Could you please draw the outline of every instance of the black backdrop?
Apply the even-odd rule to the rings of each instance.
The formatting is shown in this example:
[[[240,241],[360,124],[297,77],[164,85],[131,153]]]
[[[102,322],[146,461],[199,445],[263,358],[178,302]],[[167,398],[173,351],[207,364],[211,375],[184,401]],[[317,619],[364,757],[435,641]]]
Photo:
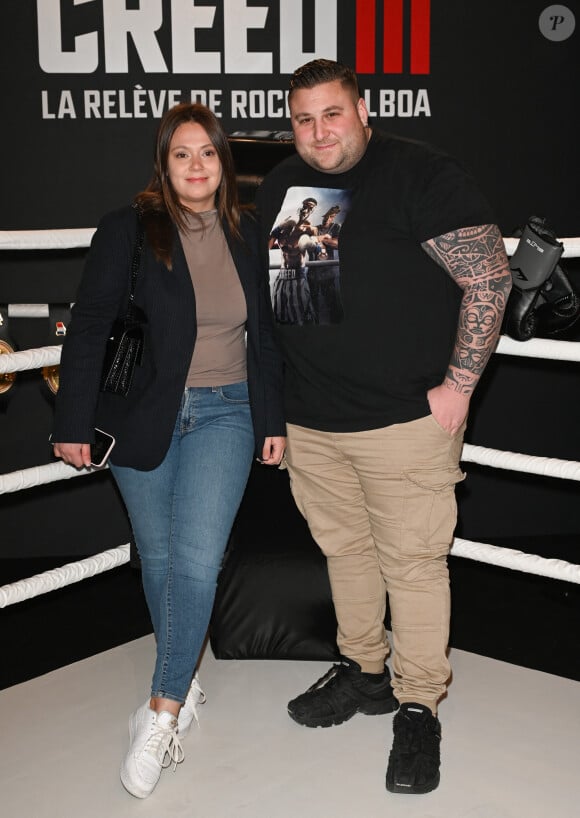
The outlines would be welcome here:
[[[533,212],[548,214],[560,236],[578,235],[580,206],[574,183],[580,169],[574,114],[580,54],[578,28],[561,40],[580,19],[579,0],[558,7],[539,0],[468,2],[461,0],[281,0],[195,0],[171,4],[168,0],[118,0],[107,4],[111,17],[105,20],[102,0],[87,0],[76,6],[72,0],[21,0],[2,4],[2,27],[4,167],[0,225],[13,229],[93,226],[103,212],[127,201],[148,179],[156,118],[173,91],[175,100],[189,100],[192,90],[214,100],[226,131],[289,128],[279,96],[287,89],[289,71],[314,56],[332,57],[362,67],[360,78],[376,125],[410,136],[430,140],[462,158],[475,173],[495,207],[502,232],[509,234]],[[187,57],[189,72],[174,72]],[[211,67],[211,73],[195,72],[196,65]],[[375,16],[375,38],[368,17]],[[136,37],[122,33],[131,26]]]
[[[576,88],[580,55],[578,28],[571,32],[573,19],[580,23],[580,5],[576,0],[557,7],[535,0],[470,3],[454,0],[193,0],[189,4],[156,0],[120,0],[106,4],[110,17],[106,20],[102,1],[14,0],[2,8],[3,116],[2,138],[4,160],[0,220],[2,230],[94,226],[102,213],[126,202],[148,181],[157,116],[170,99],[189,99],[192,90],[212,97],[227,132],[288,129],[282,98],[291,69],[314,56],[334,57],[357,66],[375,126],[432,142],[459,156],[472,169],[493,204],[503,235],[509,235],[533,213],[547,216],[559,236],[580,236],[579,157],[575,127]],[[580,386],[576,365],[495,356],[482,382],[474,407],[468,439],[479,445],[580,460],[580,435],[577,422]],[[128,540],[129,533],[123,510],[107,474],[0,497],[2,557],[93,553]],[[469,480],[460,488],[460,536],[488,541],[505,536],[578,533],[577,485],[469,467]],[[48,462],[52,403],[38,372],[20,373],[12,390],[0,402],[0,473]],[[0,255],[0,303],[74,301],[84,251],[58,253],[4,252]],[[14,319],[10,331],[20,349],[52,343],[47,320]],[[577,263],[565,262],[573,278],[578,279]]]

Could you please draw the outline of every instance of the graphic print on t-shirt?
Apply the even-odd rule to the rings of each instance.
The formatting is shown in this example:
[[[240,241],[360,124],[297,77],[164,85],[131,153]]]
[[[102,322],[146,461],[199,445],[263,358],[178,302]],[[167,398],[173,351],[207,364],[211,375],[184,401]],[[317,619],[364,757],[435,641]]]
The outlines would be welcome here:
[[[300,187],[296,186],[288,189],[269,236],[270,262],[270,284],[274,316],[277,323],[295,325],[313,324],[320,325],[336,324],[342,322],[343,312],[340,287],[339,233],[350,208],[351,192],[343,189]]]

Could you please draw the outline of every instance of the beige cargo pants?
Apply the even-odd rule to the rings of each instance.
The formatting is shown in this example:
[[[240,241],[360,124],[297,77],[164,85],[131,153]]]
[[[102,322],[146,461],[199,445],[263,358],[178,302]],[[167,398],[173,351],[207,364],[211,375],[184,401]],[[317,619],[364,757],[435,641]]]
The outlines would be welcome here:
[[[286,457],[294,499],[309,525],[312,535],[327,558],[329,576],[338,624],[337,643],[342,654],[358,662],[364,672],[381,672],[390,650],[384,623],[387,593],[389,598],[393,639],[393,688],[398,701],[423,703],[436,712],[437,703],[445,691],[450,672],[447,656],[450,613],[450,596],[447,557],[457,519],[455,484],[463,478],[459,465],[464,429],[452,437],[429,415],[418,420],[374,430],[351,433],[323,432],[289,424]]]

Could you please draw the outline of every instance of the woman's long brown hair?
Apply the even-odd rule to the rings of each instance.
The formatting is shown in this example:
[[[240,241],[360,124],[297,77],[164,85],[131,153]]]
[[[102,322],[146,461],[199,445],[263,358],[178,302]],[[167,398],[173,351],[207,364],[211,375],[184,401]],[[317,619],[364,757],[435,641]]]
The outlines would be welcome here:
[[[161,119],[156,139],[153,176],[148,186],[135,197],[145,225],[148,240],[156,256],[170,269],[173,237],[173,225],[186,229],[186,213],[193,212],[181,204],[171,184],[168,174],[168,160],[171,141],[176,130],[180,125],[191,122],[199,124],[206,132],[216,151],[222,167],[222,177],[216,196],[218,215],[221,221],[226,223],[231,234],[240,240],[240,208],[234,163],[227,137],[216,117],[210,109],[200,103],[181,103],[167,111]]]

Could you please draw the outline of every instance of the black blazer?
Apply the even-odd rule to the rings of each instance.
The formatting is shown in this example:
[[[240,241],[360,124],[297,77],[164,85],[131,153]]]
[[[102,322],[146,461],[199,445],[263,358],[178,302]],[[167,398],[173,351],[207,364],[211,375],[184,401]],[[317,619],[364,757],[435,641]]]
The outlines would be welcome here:
[[[135,302],[148,317],[142,366],[136,368],[132,387],[128,398],[100,392],[99,386],[106,341],[113,321],[125,313],[129,293],[131,265],[137,229],[137,218],[134,208],[127,207],[104,216],[93,238],[63,348],[52,439],[57,442],[93,442],[95,426],[113,435],[117,441],[111,457],[113,463],[142,470],[151,470],[161,463],[168,449],[184,389],[197,332],[195,294],[178,232],[175,228],[171,271],[156,259],[146,240],[136,285]],[[265,437],[285,435],[282,399],[282,362],[273,334],[267,276],[263,270],[254,220],[243,213],[241,227],[244,243],[233,240],[225,224],[224,230],[246,299],[247,309],[247,364],[249,393],[257,453],[261,453]]]

